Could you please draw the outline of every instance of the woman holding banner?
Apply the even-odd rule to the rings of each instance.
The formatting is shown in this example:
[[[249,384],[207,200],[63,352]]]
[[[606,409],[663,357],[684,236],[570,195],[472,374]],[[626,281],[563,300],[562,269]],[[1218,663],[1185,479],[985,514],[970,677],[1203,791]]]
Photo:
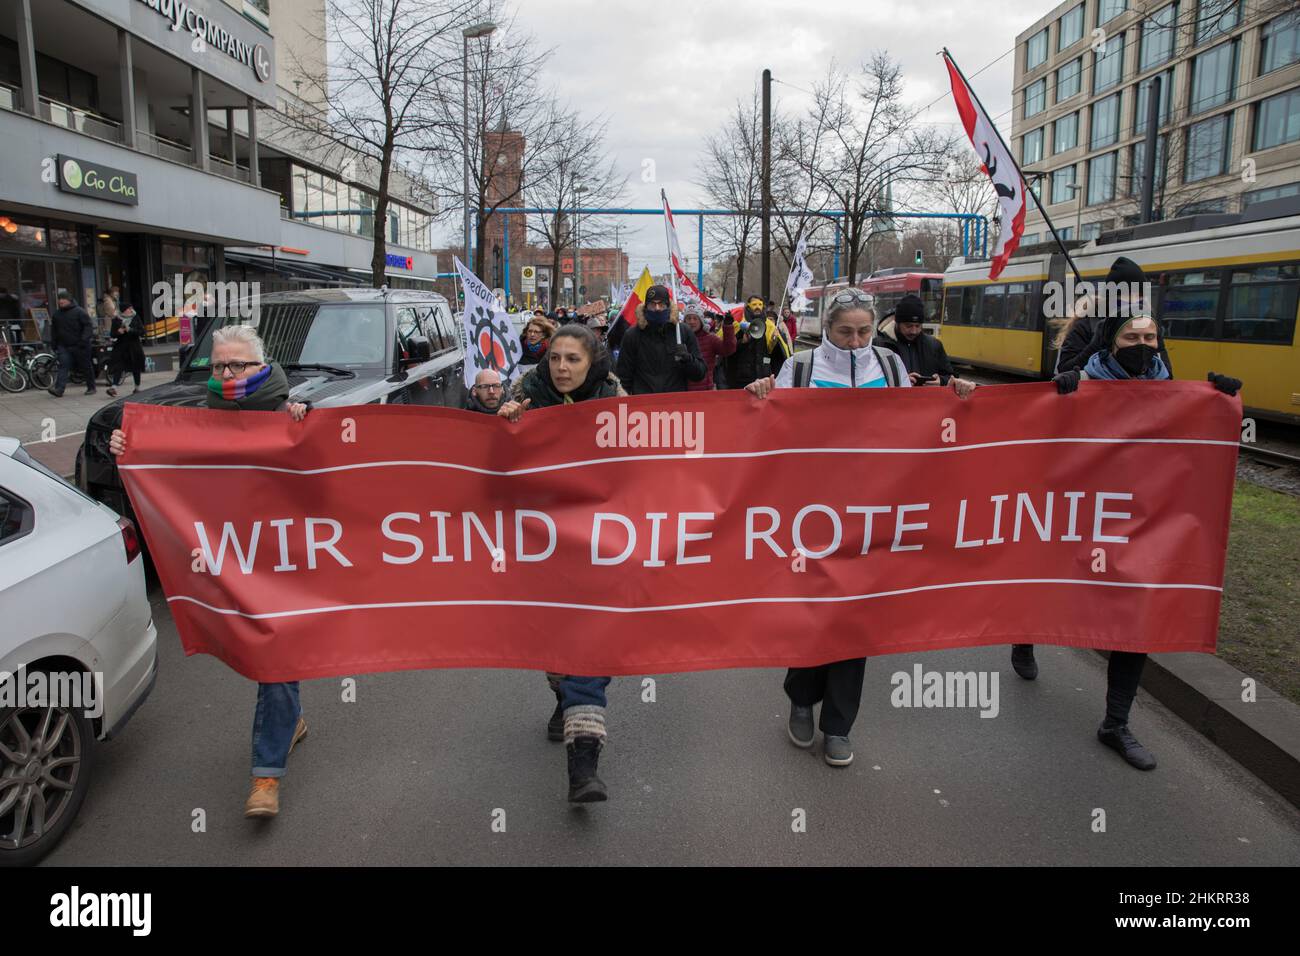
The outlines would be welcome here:
[[[1060,372],[1053,378],[1059,394],[1070,394],[1076,391],[1081,380],[1116,381],[1137,380],[1154,381],[1171,380],[1172,376],[1160,352],[1160,337],[1157,321],[1136,305],[1132,308],[1125,307],[1102,319],[1095,342],[1102,347],[1085,357],[1081,369]],[[1157,764],[1154,756],[1138,742],[1127,725],[1147,654],[1111,651],[1108,664],[1105,717],[1097,732],[1099,741],[1117,752],[1132,766],[1140,770],[1153,770]],[[1221,392],[1234,396],[1243,385],[1240,380],[1210,372],[1207,379]]]
[[[287,411],[295,421],[303,421],[308,409],[306,404],[287,401],[290,389],[286,375],[280,367],[266,362],[263,343],[252,326],[233,325],[216,329],[212,334],[211,365],[212,376],[207,383],[207,407],[240,411]],[[259,682],[252,737],[252,784],[245,808],[245,816],[251,818],[274,817],[279,811],[279,779],[285,774],[288,755],[308,731],[301,714],[298,682],[264,684]],[[115,456],[123,455],[128,438],[122,429],[115,429],[110,438],[110,451]]]
[[[513,385],[512,400],[504,403],[497,414],[517,423],[528,408],[573,404],[590,399],[626,396],[613,370],[609,352],[590,329],[580,324],[562,325],[551,338],[546,358]],[[607,676],[572,676],[547,673],[547,678],[558,702],[547,727],[548,738],[565,741],[569,783],[568,801],[579,803],[606,801],[607,788],[597,774],[599,755],[606,737],[605,714],[607,705],[606,690],[611,678]]]
[[[823,342],[814,349],[797,353],[783,365],[778,375],[758,379],[745,388],[756,396],[765,399],[773,388],[805,387],[838,388],[910,387],[911,381],[901,358],[890,349],[873,344],[876,310],[871,295],[851,286],[835,294],[827,303]],[[820,701],[822,706],[818,724],[824,736],[824,760],[833,767],[849,766],[854,756],[849,735],[859,707],[865,670],[865,657],[805,668],[790,668],[783,685],[791,703],[788,733],[791,741],[800,748],[811,748],[815,739],[813,708]],[[968,397],[975,388],[973,383],[954,378],[951,386],[962,399]]]

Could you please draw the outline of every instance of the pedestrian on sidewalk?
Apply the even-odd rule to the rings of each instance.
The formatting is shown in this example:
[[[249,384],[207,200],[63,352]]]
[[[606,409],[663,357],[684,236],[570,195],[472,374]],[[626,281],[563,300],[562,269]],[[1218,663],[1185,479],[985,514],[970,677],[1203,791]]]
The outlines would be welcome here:
[[[552,337],[546,359],[513,384],[511,399],[503,404],[498,414],[517,424],[527,409],[573,404],[581,401],[627,395],[612,371],[609,353],[591,330],[582,325],[571,323],[560,327]],[[565,741],[569,784],[568,801],[578,803],[606,801],[607,787],[597,774],[599,756],[605,742],[608,676],[581,676],[547,673],[547,679],[556,698],[556,707],[547,725],[548,739]]]
[[[142,339],[144,332],[144,322],[128,302],[118,315],[113,318],[111,332],[113,344],[109,359],[110,386],[106,393],[111,397],[117,397],[116,387],[122,380],[125,372],[130,371],[134,385],[133,394],[139,392],[145,363]]]
[[[266,361],[263,343],[253,326],[233,325],[217,329],[212,335],[210,377],[206,394],[208,407],[243,412],[286,411],[296,421],[302,422],[307,413],[308,405],[289,401],[289,383],[283,369]],[[249,818],[275,817],[278,813],[280,780],[285,774],[288,755],[308,731],[301,712],[299,682],[279,683],[259,683],[252,733],[252,784],[245,806],[245,816]],[[110,438],[110,453],[121,456],[127,448],[127,434],[121,429],[115,429]]]
[[[814,349],[801,352],[785,363],[778,375],[757,379],[746,390],[760,398],[766,398],[774,388],[806,387],[821,388],[845,388],[908,387],[912,384],[901,359],[887,347],[873,344],[876,313],[872,296],[852,286],[836,293],[827,302],[823,341]],[[824,761],[837,768],[851,764],[854,754],[849,736],[859,708],[865,669],[865,657],[788,670],[783,687],[791,703],[788,730],[789,739],[800,748],[811,748],[815,739],[813,707],[820,702],[822,710],[817,724],[824,735]],[[953,387],[960,398],[967,398],[975,388],[971,382],[968,388]]]
[[[90,395],[96,392],[95,377],[91,350],[94,333],[94,324],[85,309],[77,305],[71,293],[61,288],[57,295],[58,307],[50,320],[51,343],[57,353],[58,367],[55,385],[48,391],[57,398],[63,396],[73,366],[84,373],[87,386],[85,394]]]
[[[1083,380],[1110,381],[1140,380],[1149,381],[1167,381],[1173,378],[1160,353],[1161,338],[1157,321],[1146,311],[1145,303],[1131,301],[1101,320],[1096,341],[1103,343],[1103,350],[1092,353],[1081,369],[1059,372],[1054,378],[1059,395],[1073,394]],[[1108,662],[1105,716],[1097,731],[1098,740],[1118,753],[1132,766],[1141,771],[1156,768],[1156,759],[1134,736],[1128,726],[1130,714],[1147,657],[1145,653],[1111,651]],[[1014,668],[1025,679],[1035,679],[1038,672],[1031,645],[1015,645],[1013,660],[1017,651],[1021,654],[1020,664]],[[1242,386],[1241,380],[1209,372],[1207,378],[1220,392],[1235,396]]]

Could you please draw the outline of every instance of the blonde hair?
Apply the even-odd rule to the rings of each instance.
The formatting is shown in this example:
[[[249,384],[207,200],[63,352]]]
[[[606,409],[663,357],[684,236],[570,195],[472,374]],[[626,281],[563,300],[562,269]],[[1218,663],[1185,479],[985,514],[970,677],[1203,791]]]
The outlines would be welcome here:
[[[1052,344],[1052,348],[1059,351],[1062,347],[1069,333],[1079,320],[1093,317],[1096,312],[1096,299],[1094,295],[1088,294],[1080,297],[1072,306],[1066,307],[1069,314],[1068,321],[1063,324],[1056,338]]]
[[[247,345],[253,352],[256,360],[260,363],[265,363],[265,350],[263,341],[254,327],[247,325],[230,325],[216,329],[213,334],[212,339],[213,347],[222,344],[240,344]]]
[[[544,338],[549,341],[556,329],[556,325],[548,319],[543,317],[534,316],[525,324],[523,332],[525,336],[534,325],[540,330]]]

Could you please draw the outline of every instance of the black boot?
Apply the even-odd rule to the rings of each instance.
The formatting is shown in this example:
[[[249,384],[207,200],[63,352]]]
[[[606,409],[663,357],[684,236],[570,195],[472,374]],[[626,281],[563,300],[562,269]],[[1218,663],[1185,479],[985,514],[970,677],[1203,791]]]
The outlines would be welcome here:
[[[1130,731],[1127,724],[1117,724],[1109,727],[1107,722],[1103,722],[1097,733],[1098,739],[1107,746],[1115,750],[1132,766],[1140,770],[1153,770],[1156,766],[1156,761],[1153,755],[1139,743]]]
[[[1027,680],[1034,680],[1038,674],[1038,667],[1034,654],[1034,646],[1030,644],[1014,644],[1012,648],[1011,660],[1013,668],[1020,677]]]
[[[568,801],[578,803],[601,802],[607,800],[606,784],[596,775],[598,759],[602,744],[599,738],[591,736],[577,736],[567,747],[569,786]]]
[[[564,740],[564,714],[559,691],[555,691],[556,707],[547,724],[547,739],[556,742]]]

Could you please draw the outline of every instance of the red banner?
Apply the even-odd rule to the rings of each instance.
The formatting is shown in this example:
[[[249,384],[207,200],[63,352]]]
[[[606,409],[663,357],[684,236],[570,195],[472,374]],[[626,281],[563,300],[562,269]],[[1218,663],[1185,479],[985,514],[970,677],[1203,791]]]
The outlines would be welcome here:
[[[789,390],[760,401],[742,392],[642,396],[527,411],[521,423],[446,409],[382,406],[313,410],[302,424],[281,413],[239,413],[127,404],[123,475],[187,652],[213,654],[250,679],[274,681],[431,667],[503,667],[614,675],[742,667],[803,666],[866,655],[1021,642],[1143,651],[1214,651],[1241,416],[1240,404],[1203,383],[1084,383],[1075,395],[1059,396],[1049,383],[985,387],[964,403],[947,390]]]

